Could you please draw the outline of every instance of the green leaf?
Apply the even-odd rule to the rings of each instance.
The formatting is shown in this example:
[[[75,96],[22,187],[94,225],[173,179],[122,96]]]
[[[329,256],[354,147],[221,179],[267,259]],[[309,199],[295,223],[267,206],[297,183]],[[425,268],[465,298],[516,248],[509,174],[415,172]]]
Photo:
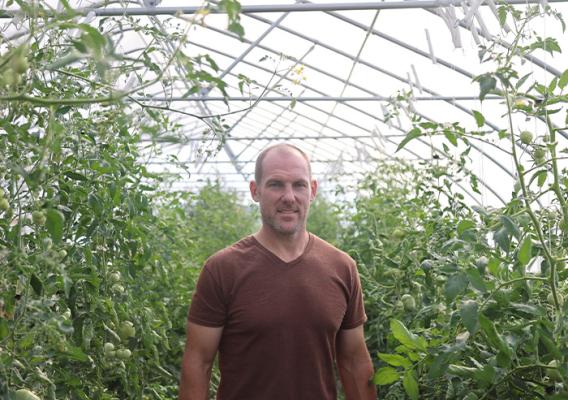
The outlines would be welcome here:
[[[489,74],[485,74],[475,78],[479,81],[480,89],[480,94],[479,96],[481,101],[483,101],[486,95],[491,91],[496,89],[497,80],[491,75]]]
[[[55,209],[48,209],[46,213],[46,227],[52,238],[56,243],[60,242],[62,238],[65,219],[63,214],[59,211]]]
[[[388,385],[393,383],[399,380],[400,376],[398,372],[392,367],[382,367],[377,370],[374,376],[373,381],[375,385]]]
[[[542,316],[545,314],[545,310],[541,307],[534,305],[522,303],[513,303],[513,302],[509,304],[513,309],[520,312],[524,314],[528,314],[534,316]]]
[[[390,322],[390,326],[393,336],[402,344],[407,347],[411,349],[417,349],[425,351],[426,347],[423,342],[419,340],[414,334],[410,332],[402,322],[396,319],[392,319]]]
[[[461,304],[460,311],[461,318],[464,325],[472,336],[476,333],[479,328],[478,315],[478,304],[473,300],[466,300]]]
[[[485,118],[483,114],[478,111],[472,109],[473,115],[477,124],[477,126],[481,128],[485,123]]]
[[[501,221],[507,230],[509,234],[517,238],[518,240],[521,236],[521,233],[515,221],[508,216],[506,215],[501,215],[500,218]]]
[[[501,263],[499,259],[495,258],[491,258],[487,266],[487,268],[493,276],[498,276],[499,274],[499,267]]]
[[[450,360],[450,355],[447,353],[441,353],[436,357],[430,366],[428,370],[428,377],[431,379],[436,379],[442,376],[446,371],[448,367]]]
[[[396,354],[378,353],[378,357],[382,360],[392,366],[399,367],[409,368],[413,365],[412,364],[407,358],[401,355]]]
[[[510,237],[508,232],[506,228],[502,227],[493,234],[493,238],[494,240],[497,244],[503,251],[507,252],[509,251],[510,243]]]
[[[444,135],[453,146],[457,146],[458,145],[456,136],[454,133],[447,130],[444,130]]]
[[[482,370],[477,370],[474,374],[474,379],[478,382],[484,384],[484,386],[488,386],[492,385],[495,381],[496,372],[495,368],[491,365],[488,364],[483,366]]]
[[[560,350],[554,341],[550,338],[539,328],[540,332],[541,332],[540,336],[540,340],[544,345],[548,351],[550,353],[553,355],[555,359],[562,359],[562,354]]]
[[[467,270],[467,274],[469,281],[473,287],[483,293],[485,293],[487,290],[485,283],[481,274],[477,268],[471,268]]]
[[[554,38],[548,37],[543,40],[542,38],[538,37],[536,41],[529,46],[529,49],[532,51],[537,49],[541,49],[553,55],[554,52],[561,52],[561,49],[556,39]]]
[[[511,353],[510,349],[506,343],[502,338],[498,332],[493,322],[482,313],[479,313],[478,317],[481,329],[484,333],[488,343],[493,348],[498,350],[506,355]]]
[[[8,321],[1,317],[0,318],[0,341],[2,341],[7,337],[9,336],[9,328]]]
[[[43,286],[41,280],[37,277],[35,273],[32,273],[30,280],[30,284],[36,294],[36,295],[40,296],[41,295],[43,290]]]
[[[83,362],[85,362],[89,361],[89,357],[78,347],[72,346],[69,345],[66,349],[65,354],[66,357],[72,360]]]
[[[464,232],[473,228],[475,228],[476,225],[474,221],[468,220],[463,220],[459,222],[457,228],[458,235],[461,236]]]
[[[547,171],[542,171],[538,173],[538,176],[537,185],[542,188],[547,179],[548,175]],[[540,173],[543,172],[545,173]]]
[[[66,171],[63,174],[71,179],[81,181],[88,181],[88,179],[82,174],[72,171]]]
[[[528,186],[530,186],[535,179],[537,179],[537,183],[539,187],[543,186],[547,178],[548,172],[545,168],[534,173],[529,181]]]
[[[559,89],[564,89],[568,84],[568,69],[564,71],[560,77],[560,78],[558,82],[558,86],[561,88]]]
[[[523,265],[527,265],[531,259],[532,257],[532,241],[530,235],[527,235],[521,244],[517,255],[519,262]]]
[[[409,369],[406,372],[403,379],[403,386],[407,394],[411,400],[417,400],[419,395],[419,389],[417,380],[415,376],[414,371]]]
[[[462,293],[466,289],[469,282],[467,275],[462,272],[459,272],[449,277],[446,283],[444,290],[445,296],[448,301],[454,300],[456,296]]]
[[[505,25],[508,11],[507,8],[508,7],[502,6],[500,7],[499,7],[497,11],[498,15],[499,22],[502,29]]]
[[[407,143],[416,138],[421,137],[422,133],[419,128],[415,127],[410,131],[408,133],[404,139],[401,142],[397,148],[398,149],[394,152],[397,152],[403,148]]]
[[[516,83],[515,88],[518,90],[526,81],[530,76],[533,73],[531,72],[525,75]]]

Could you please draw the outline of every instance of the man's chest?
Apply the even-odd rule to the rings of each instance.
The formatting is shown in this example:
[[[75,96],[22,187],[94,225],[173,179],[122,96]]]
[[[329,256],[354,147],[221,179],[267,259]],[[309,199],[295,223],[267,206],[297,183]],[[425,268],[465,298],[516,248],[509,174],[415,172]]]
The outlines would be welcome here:
[[[228,312],[227,328],[243,333],[249,331],[257,334],[308,329],[312,329],[327,333],[336,332],[340,327],[348,305],[349,295],[346,285],[336,275],[320,271],[305,271],[300,268],[282,273],[277,272],[272,274],[270,270],[244,276],[232,290]]]

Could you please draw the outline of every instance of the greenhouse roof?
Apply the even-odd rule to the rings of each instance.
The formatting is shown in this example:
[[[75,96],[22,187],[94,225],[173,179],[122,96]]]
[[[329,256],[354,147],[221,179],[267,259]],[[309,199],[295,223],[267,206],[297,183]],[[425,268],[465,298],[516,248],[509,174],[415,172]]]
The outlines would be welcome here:
[[[567,80],[568,54],[558,51],[567,40],[559,18],[553,13],[530,21],[519,36],[519,21],[505,11],[504,4],[514,5],[514,9],[523,12],[532,6],[566,12],[566,1],[510,1],[503,3],[491,0],[456,1],[312,2],[274,1],[270,4],[243,0],[240,19],[244,33],[242,37],[227,29],[227,16],[212,6],[204,10],[202,2],[167,0],[156,3],[146,0],[135,3],[102,5],[80,1],[75,6],[85,10],[83,21],[94,25],[103,18],[136,18],[162,32],[178,32],[187,42],[166,43],[160,57],[182,50],[186,57],[211,56],[202,59],[214,76],[226,82],[225,94],[214,81],[198,90],[185,79],[187,65],[178,61],[170,63],[169,76],[177,75],[171,88],[155,85],[131,98],[132,102],[167,110],[178,125],[175,131],[147,138],[150,143],[160,142],[160,152],[151,152],[150,169],[161,174],[181,174],[171,186],[175,189],[194,190],[209,180],[219,179],[227,186],[244,193],[254,172],[254,162],[259,151],[270,144],[286,141],[302,147],[312,158],[314,174],[322,182],[321,189],[333,191],[337,183],[345,188],[363,173],[374,171],[381,160],[434,163],[445,169],[450,154],[458,158],[465,148],[460,140],[467,137],[470,147],[468,168],[477,175],[481,191],[474,194],[468,184],[457,182],[475,203],[499,204],[509,197],[516,174],[511,155],[511,148],[498,132],[545,131],[547,116],[528,118],[522,112],[513,112],[509,122],[506,102],[514,111],[533,106],[539,99],[517,95],[504,96],[500,82],[492,81],[500,56],[515,46],[526,46],[514,67],[518,78],[529,75],[526,80],[546,87]],[[154,38],[117,24],[114,36],[120,53],[135,55],[153,45]],[[559,129],[558,141],[567,140],[565,107],[550,118]],[[216,147],[219,137],[224,137],[218,152],[202,152],[204,140]],[[18,36],[13,19],[5,28],[5,38]],[[531,153],[522,143],[518,143],[519,157],[531,158]]]

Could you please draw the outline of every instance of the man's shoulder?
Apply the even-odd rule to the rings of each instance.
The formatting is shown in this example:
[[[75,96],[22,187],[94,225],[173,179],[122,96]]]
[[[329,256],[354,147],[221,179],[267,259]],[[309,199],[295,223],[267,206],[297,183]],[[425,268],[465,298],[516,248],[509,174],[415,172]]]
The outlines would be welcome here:
[[[216,252],[212,255],[206,260],[206,265],[212,265],[225,264],[229,262],[232,262],[242,257],[247,257],[251,251],[255,251],[256,247],[256,242],[253,236],[249,235],[230,245]]]
[[[309,234],[313,237],[314,243],[314,250],[320,255],[327,258],[352,265],[355,265],[355,262],[351,256],[344,251],[338,248],[332,244],[319,237],[312,233]]]

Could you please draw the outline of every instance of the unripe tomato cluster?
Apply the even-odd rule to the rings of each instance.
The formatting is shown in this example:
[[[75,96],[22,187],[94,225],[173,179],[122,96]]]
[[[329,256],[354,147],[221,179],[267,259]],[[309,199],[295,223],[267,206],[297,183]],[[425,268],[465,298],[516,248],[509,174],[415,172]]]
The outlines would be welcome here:
[[[21,45],[13,50],[10,57],[8,64],[8,68],[3,71],[2,76],[2,82],[6,85],[13,87],[17,86],[22,80],[22,75],[26,73],[29,68],[28,57],[28,49],[27,45]]]
[[[134,337],[136,333],[136,330],[132,322],[128,321],[123,321],[119,327],[118,330],[118,334],[122,340],[126,340],[131,337]]]
[[[12,399],[17,400],[40,400],[40,398],[34,393],[26,389],[19,389],[12,395]]]
[[[40,226],[41,226],[45,225],[46,221],[46,216],[44,212],[42,211],[37,210],[32,212],[32,222],[37,225]]]
[[[117,358],[121,360],[126,360],[130,358],[132,354],[130,350],[128,349],[121,349],[115,350],[115,345],[109,342],[106,342],[103,347],[103,349],[105,357],[111,359],[116,357]]]

